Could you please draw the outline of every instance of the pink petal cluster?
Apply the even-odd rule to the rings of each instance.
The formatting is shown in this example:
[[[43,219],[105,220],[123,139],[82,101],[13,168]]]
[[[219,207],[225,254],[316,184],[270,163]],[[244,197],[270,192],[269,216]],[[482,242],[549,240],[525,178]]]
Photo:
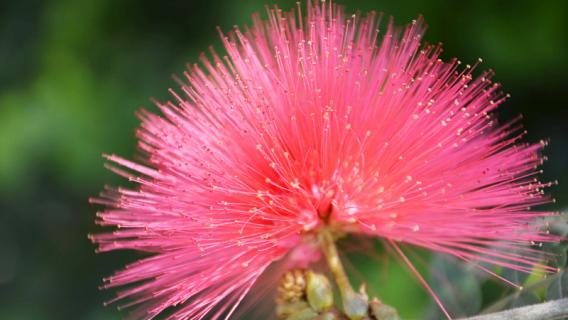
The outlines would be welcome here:
[[[491,72],[484,72],[478,77],[472,77],[473,66],[439,60],[440,46],[420,45],[425,26],[419,19],[401,31],[390,22],[383,31],[375,14],[346,16],[341,6],[325,3],[307,5],[307,14],[271,9],[266,22],[255,16],[253,26],[222,37],[228,56],[207,58],[184,74],[180,92],[171,91],[175,101],[157,104],[162,115],[140,111],[139,146],[146,157],[143,165],[113,155],[106,157],[119,166],[112,169],[138,185],[135,189],[107,189],[97,201],[109,207],[98,215],[98,224],[117,227],[113,232],[91,236],[101,251],[132,249],[151,254],[107,279],[106,287],[125,286],[116,299],[138,306],[134,316],[150,320],[172,306],[178,306],[168,319],[213,319],[229,317],[268,266],[313,240],[319,228],[330,225],[348,232],[378,236],[399,249],[396,243],[406,243],[449,254],[467,261],[475,260],[524,271],[540,267],[538,251],[526,245],[552,239],[534,223],[536,217],[551,214],[530,212],[530,207],[548,202],[536,177],[542,158],[538,154],[544,143],[522,144],[517,120],[500,126],[491,112],[507,98],[491,80]]]

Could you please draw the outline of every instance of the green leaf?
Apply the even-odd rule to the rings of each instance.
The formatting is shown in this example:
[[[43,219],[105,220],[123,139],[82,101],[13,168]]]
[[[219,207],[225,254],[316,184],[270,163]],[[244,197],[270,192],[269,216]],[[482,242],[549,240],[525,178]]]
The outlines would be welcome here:
[[[514,308],[535,304],[540,302],[540,300],[534,293],[525,290],[521,290],[516,294],[515,295],[511,301],[508,306],[510,308]]]
[[[463,263],[452,257],[444,255],[436,255],[433,259],[430,265],[430,275],[431,279],[430,284],[433,290],[439,298],[444,306],[451,315],[455,317],[462,317],[477,314],[481,308],[482,302],[482,295],[481,291],[480,280],[476,277],[474,272]],[[433,301],[427,314],[429,319],[440,319],[445,318],[441,310]]]
[[[524,272],[517,270],[509,268],[504,268],[501,275],[504,278],[518,285],[522,286],[526,281],[530,274],[531,273]],[[524,265],[514,261],[509,262],[513,265],[524,266]],[[512,254],[519,254],[519,252],[515,252]]]
[[[564,270],[557,275],[556,275],[550,284],[547,289],[546,296],[547,300],[553,300],[568,297],[568,273]]]

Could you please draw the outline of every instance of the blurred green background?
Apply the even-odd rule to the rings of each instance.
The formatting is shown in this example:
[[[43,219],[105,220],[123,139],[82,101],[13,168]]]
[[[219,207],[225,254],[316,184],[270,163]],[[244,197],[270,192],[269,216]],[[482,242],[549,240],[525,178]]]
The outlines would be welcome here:
[[[149,97],[168,99],[167,88],[176,86],[170,75],[182,73],[186,63],[196,62],[198,54],[212,44],[221,51],[216,26],[228,31],[234,25],[249,23],[251,13],[263,10],[269,0],[223,1],[162,0],[87,1],[65,0],[1,0],[0,5],[0,319],[120,319],[127,314],[101,304],[114,293],[97,289],[102,278],[135,258],[137,254],[121,252],[96,255],[86,235],[98,230],[93,221],[97,208],[88,204],[88,197],[98,194],[104,184],[118,185],[125,183],[103,168],[102,152],[115,153],[129,157],[136,155],[134,130],[138,123],[133,113],[142,106],[151,107]],[[568,1],[395,1],[345,1],[348,10],[377,10],[393,16],[400,26],[423,13],[429,26],[426,41],[444,43],[444,58],[458,57],[466,63],[484,58],[482,67],[496,70],[496,78],[512,96],[498,114],[505,119],[522,112],[530,141],[551,138],[547,153],[550,159],[544,166],[546,180],[560,179],[560,185],[549,191],[558,199],[555,209],[562,210],[568,199],[568,135],[566,94],[568,90]],[[429,310],[429,298],[401,266],[388,260],[382,266],[380,257],[371,260],[353,257],[358,269],[376,282],[370,285],[388,302],[398,307],[405,318],[422,318]],[[488,305],[507,290],[492,284],[473,294],[482,295],[482,305]],[[277,1],[282,8],[292,8],[295,1]]]

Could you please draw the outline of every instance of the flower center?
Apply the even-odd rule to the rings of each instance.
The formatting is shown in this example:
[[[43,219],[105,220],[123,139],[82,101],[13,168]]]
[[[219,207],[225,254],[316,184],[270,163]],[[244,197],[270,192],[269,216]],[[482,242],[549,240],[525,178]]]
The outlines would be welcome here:
[[[314,207],[316,208],[317,214],[319,218],[325,225],[329,224],[331,215],[333,210],[333,198],[336,192],[332,189],[328,189],[326,190],[316,185],[312,185],[312,191],[314,198]]]

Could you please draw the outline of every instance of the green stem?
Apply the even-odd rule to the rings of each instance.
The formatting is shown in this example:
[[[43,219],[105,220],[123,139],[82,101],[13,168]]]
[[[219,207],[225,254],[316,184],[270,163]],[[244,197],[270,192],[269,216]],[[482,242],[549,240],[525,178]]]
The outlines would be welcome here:
[[[329,267],[333,275],[341,295],[345,314],[352,320],[357,320],[362,319],[367,315],[368,309],[368,298],[364,292],[358,294],[353,290],[340,259],[338,253],[332,233],[328,228],[323,228],[318,235],[321,248],[326,258]]]

